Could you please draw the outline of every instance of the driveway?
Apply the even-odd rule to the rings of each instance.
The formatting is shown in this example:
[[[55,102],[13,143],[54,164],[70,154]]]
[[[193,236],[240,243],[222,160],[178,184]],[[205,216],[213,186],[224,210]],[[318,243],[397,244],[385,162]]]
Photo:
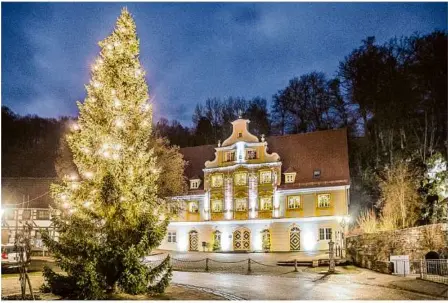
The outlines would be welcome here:
[[[342,283],[335,281],[331,281],[323,276],[320,279],[314,280],[306,278],[289,278],[274,276],[251,276],[234,274],[185,272],[173,272],[173,283],[187,284],[214,289],[248,300],[434,300],[439,298],[407,291],[378,286],[352,283]]]

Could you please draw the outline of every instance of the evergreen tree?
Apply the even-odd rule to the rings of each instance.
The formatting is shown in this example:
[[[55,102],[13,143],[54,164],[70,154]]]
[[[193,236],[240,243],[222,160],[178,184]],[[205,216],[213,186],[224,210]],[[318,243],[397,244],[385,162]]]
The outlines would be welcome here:
[[[66,138],[78,171],[63,179],[61,183],[52,185],[52,194],[60,213],[52,219],[59,232],[59,238],[56,242],[45,233],[44,242],[54,254],[57,264],[67,275],[60,275],[47,268],[43,271],[47,290],[66,298],[87,299],[100,299],[108,297],[108,293],[120,291],[130,294],[139,294],[150,291],[163,292],[171,277],[169,257],[156,267],[150,268],[142,262],[145,255],[158,246],[166,233],[169,217],[167,213],[167,201],[160,196],[158,179],[161,171],[154,148],[161,145],[151,141],[152,109],[149,103],[148,89],[139,60],[139,41],[136,34],[136,26],[129,12],[123,9],[112,34],[100,43],[101,53],[93,67],[90,83],[86,86],[88,94],[84,103],[77,103],[80,110],[78,122],[73,125],[73,130]]]

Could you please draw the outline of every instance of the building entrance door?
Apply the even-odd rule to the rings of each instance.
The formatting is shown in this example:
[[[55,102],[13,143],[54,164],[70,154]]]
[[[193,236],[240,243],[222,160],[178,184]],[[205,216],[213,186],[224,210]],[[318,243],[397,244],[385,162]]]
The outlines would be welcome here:
[[[300,229],[297,227],[292,227],[290,231],[290,250],[293,251],[299,251],[300,249]]]
[[[190,231],[189,236],[189,251],[198,251],[198,232],[196,231]]]
[[[250,250],[250,231],[247,229],[237,229],[233,234],[233,249],[237,251],[245,251]]]

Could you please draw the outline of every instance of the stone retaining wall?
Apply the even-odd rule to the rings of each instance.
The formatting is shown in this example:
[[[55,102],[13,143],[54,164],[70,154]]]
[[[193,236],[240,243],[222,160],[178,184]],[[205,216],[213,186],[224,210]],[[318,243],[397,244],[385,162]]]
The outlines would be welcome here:
[[[389,261],[391,255],[409,255],[409,260],[418,260],[424,258],[427,253],[434,250],[443,256],[441,257],[448,258],[448,224],[444,223],[428,225],[405,229],[354,236],[350,236],[346,238],[347,252],[347,260],[352,262],[356,265],[366,268],[385,273],[390,273],[394,270]]]

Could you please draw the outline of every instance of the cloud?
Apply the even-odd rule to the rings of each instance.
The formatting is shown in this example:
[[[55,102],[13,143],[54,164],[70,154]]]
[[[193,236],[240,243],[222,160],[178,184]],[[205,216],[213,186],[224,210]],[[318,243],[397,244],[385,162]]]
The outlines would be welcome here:
[[[127,3],[128,9],[134,14],[141,43],[141,61],[147,72],[147,78],[154,100],[154,117],[165,117],[189,124],[195,104],[212,97],[240,96],[248,98],[260,96],[270,100],[272,95],[285,86],[292,77],[315,70],[321,70],[333,77],[340,60],[369,35],[375,35],[382,43],[393,35],[408,35],[417,30],[424,33],[431,31],[435,28],[446,28],[446,6],[441,3],[418,4],[409,3],[200,3]],[[77,115],[76,100],[81,100],[85,94],[84,86],[89,80],[89,66],[100,50],[96,44],[110,33],[123,3],[2,3],[2,25],[3,43],[2,98],[4,103],[21,114],[31,113],[46,116]]]

